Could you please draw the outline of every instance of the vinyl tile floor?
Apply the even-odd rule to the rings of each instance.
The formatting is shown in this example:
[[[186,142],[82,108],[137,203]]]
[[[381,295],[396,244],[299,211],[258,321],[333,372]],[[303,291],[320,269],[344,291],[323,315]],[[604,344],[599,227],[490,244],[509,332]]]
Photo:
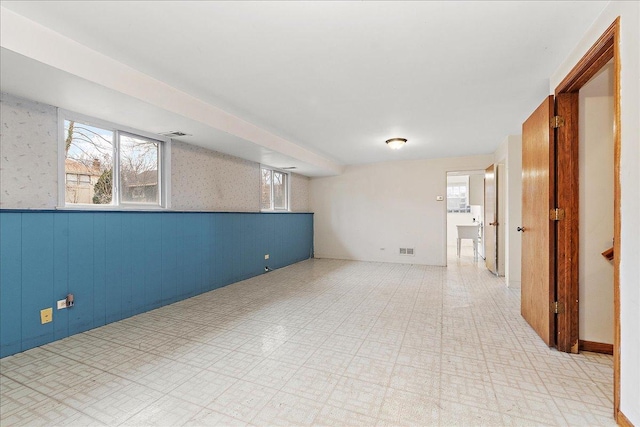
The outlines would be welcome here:
[[[527,425],[615,425],[612,415],[612,357],[592,353],[564,354],[548,348],[520,316],[519,290],[507,289],[503,279],[494,277],[465,250],[460,258],[450,257],[448,267],[312,259],[0,360],[0,425],[5,426],[23,425],[232,426],[290,426]]]

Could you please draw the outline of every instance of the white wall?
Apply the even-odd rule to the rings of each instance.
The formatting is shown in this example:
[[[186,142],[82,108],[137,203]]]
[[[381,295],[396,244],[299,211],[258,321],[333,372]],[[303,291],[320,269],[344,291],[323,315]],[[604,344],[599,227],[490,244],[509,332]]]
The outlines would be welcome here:
[[[3,92],[0,96],[0,112],[2,131],[0,135],[0,209],[56,209],[58,197],[58,109],[54,106],[35,102]],[[238,212],[259,211],[259,164],[254,162],[173,140],[171,158],[171,210],[231,211]],[[309,211],[309,178],[299,175],[291,174],[291,211]]]
[[[503,198],[501,213],[503,218],[498,220],[502,225],[504,248],[504,270],[507,286],[515,288],[519,288],[521,284],[521,233],[517,232],[517,227],[522,225],[522,140],[521,135],[510,135],[503,140],[495,154],[496,162],[501,163],[503,168],[502,180],[499,184],[500,188],[500,193]]]
[[[469,205],[484,205],[484,174],[473,174],[469,176]]]
[[[342,175],[337,176],[311,179],[310,189],[311,209],[315,213],[314,226],[315,257],[330,258],[438,265],[446,265],[446,171],[478,170],[486,168],[492,161],[493,157],[488,155],[455,158],[402,161],[347,167]],[[415,247],[415,257],[399,256],[398,251],[400,247]],[[436,202],[436,196],[443,196],[445,200]]]
[[[455,173],[456,174],[448,174],[447,177],[447,183],[450,184],[456,184],[460,183],[465,184],[468,188],[469,184],[469,175],[467,175]]]
[[[621,333],[620,353],[621,365],[620,378],[621,384],[620,409],[635,426],[640,425],[640,338],[640,223],[638,219],[640,208],[640,2],[615,1],[608,5],[577,46],[551,77],[549,92],[553,93],[555,88],[616,17],[620,15],[620,46],[621,76],[620,88],[621,100],[621,149],[620,172],[621,194],[621,216],[620,291],[620,311]]]

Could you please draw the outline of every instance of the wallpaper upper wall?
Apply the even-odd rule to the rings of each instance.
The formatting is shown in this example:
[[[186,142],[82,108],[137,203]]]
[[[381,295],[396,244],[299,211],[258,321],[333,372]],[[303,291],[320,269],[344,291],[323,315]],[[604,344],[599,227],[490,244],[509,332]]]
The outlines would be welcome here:
[[[58,123],[56,107],[24,99],[2,91],[0,95],[0,209],[56,209],[58,197],[58,152]],[[171,158],[171,210],[254,212],[259,211],[259,173],[260,165],[254,162],[173,140]],[[291,174],[291,210],[297,212],[309,212],[309,179],[303,176]]]
[[[290,189],[292,196],[290,210],[294,212],[310,212],[310,178],[302,175],[291,173],[291,182]]]
[[[0,116],[1,120],[0,141],[0,208],[23,208],[44,209],[55,208],[57,201],[57,111],[55,107],[27,100],[5,93],[0,93]]]
[[[260,169],[258,163],[253,162],[188,144],[174,141],[171,150],[171,160],[172,176],[171,181],[172,203],[172,209],[179,210],[197,210],[255,212],[260,210],[259,191]]]

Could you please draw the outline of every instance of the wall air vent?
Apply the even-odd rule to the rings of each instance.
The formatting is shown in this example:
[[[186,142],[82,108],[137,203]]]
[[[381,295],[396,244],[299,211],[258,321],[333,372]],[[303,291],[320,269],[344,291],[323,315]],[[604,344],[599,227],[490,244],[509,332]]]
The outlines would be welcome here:
[[[193,135],[180,131],[168,131],[170,132],[166,132],[160,133],[160,135],[168,137],[178,137],[191,136]]]
[[[403,256],[414,256],[414,248],[399,248],[399,254]]]

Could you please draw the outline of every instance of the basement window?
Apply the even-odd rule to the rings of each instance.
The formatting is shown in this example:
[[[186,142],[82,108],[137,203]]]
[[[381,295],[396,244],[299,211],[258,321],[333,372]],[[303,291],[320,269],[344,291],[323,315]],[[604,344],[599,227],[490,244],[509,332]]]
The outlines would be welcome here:
[[[261,210],[266,211],[287,211],[289,208],[289,173],[263,166],[261,168],[261,183],[260,188],[261,194],[260,196]]]
[[[62,117],[61,160],[64,166],[61,170],[60,206],[82,208],[93,207],[127,209],[148,209],[167,207],[168,201],[168,192],[165,186],[169,151],[169,139],[128,129],[109,123],[77,115],[73,113],[63,113]]]

